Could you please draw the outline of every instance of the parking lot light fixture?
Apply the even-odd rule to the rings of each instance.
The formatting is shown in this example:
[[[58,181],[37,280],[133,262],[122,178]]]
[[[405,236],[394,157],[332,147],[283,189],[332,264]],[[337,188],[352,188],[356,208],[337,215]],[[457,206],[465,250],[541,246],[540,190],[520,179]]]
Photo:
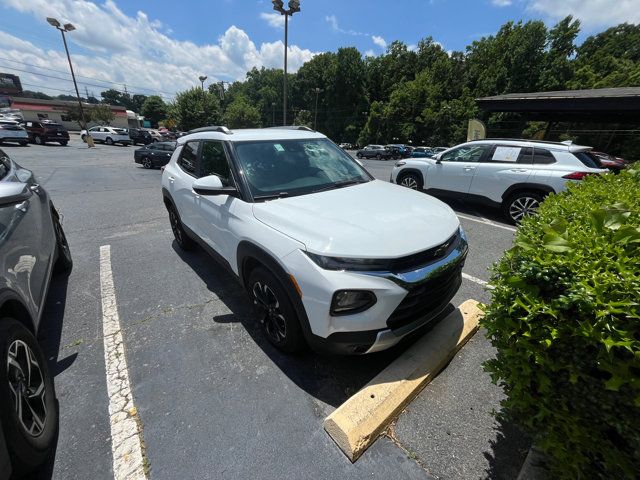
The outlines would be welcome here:
[[[204,91],[204,82],[208,77],[204,75],[200,75],[202,76],[199,76],[199,81],[200,79],[202,91]]]
[[[295,13],[300,12],[300,0],[289,0],[288,5],[289,9],[285,9],[283,0],[272,0],[273,8],[276,11],[285,16],[285,30],[284,53],[284,60],[283,97],[283,125],[287,126],[287,66],[288,44],[288,17],[293,15]]]
[[[76,29],[72,23],[67,23],[62,26],[60,22],[57,19],[50,17],[45,18],[49,24],[60,31],[62,36],[63,42],[69,65],[79,106],[83,129],[86,130],[86,137],[87,146],[90,148],[94,146],[93,140],[89,131],[85,118],[83,107],[78,88],[67,43],[66,41],[65,32],[70,32]]]
[[[318,101],[318,97],[319,95],[323,90],[318,87],[317,86],[314,90],[316,96],[315,100],[315,104],[314,123],[314,130],[317,130],[317,119]]]

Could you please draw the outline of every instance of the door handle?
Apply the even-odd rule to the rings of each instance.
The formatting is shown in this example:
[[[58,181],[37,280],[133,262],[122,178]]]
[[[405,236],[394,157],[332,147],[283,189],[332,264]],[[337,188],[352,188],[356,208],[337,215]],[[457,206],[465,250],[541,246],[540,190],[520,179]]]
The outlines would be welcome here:
[[[173,183],[175,179],[174,177],[168,177],[168,180]]]
[[[524,169],[510,169],[511,172],[520,173],[526,172],[528,170]]]
[[[464,167],[464,170],[465,172],[469,172],[475,170],[476,167]]]

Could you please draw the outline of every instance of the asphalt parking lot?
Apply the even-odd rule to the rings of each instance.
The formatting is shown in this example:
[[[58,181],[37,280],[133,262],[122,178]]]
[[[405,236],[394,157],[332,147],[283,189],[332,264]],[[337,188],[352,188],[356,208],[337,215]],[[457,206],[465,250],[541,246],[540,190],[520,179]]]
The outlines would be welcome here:
[[[176,247],[160,194],[160,170],[146,170],[133,163],[133,147],[99,145],[91,150],[73,136],[69,146],[1,147],[19,164],[34,171],[62,214],[75,265],[69,279],[55,279],[49,295],[42,338],[54,369],[60,412],[60,430],[55,458],[35,478],[78,479],[114,478],[103,343],[100,266],[100,247],[110,245],[113,280],[133,396],[143,430],[144,445],[151,478],[245,479],[324,478],[515,478],[526,453],[527,441],[507,425],[498,425],[490,411],[499,408],[500,390],[491,384],[479,365],[494,353],[480,331],[430,386],[408,408],[388,434],[380,438],[355,464],[351,464],[321,427],[323,418],[371,379],[403,350],[404,345],[389,351],[363,357],[327,357],[309,353],[290,357],[272,348],[253,321],[249,301],[234,279],[201,250],[185,254]],[[503,222],[499,212],[460,203],[449,203],[458,214],[471,244],[463,284],[452,303],[457,305],[470,298],[486,303],[490,298],[483,284],[489,277],[487,269],[511,245],[515,229]],[[373,175],[387,182],[393,161],[363,161]]]

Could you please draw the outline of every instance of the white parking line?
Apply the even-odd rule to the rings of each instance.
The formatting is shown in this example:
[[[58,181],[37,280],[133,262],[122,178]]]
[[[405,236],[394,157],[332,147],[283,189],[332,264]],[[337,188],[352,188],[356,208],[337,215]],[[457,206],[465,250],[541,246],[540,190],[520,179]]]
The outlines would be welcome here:
[[[493,289],[494,287],[493,286],[488,284],[488,282],[471,275],[467,274],[463,272],[462,275],[463,278],[469,280],[485,287],[489,289]]]
[[[479,218],[475,217],[472,217],[456,212],[456,215],[461,218],[471,221],[475,221],[475,222],[510,231],[515,233],[516,228],[503,225],[493,222],[483,217]]]
[[[122,335],[117,307],[111,264],[110,245],[100,246],[100,274],[104,343],[104,351],[109,401],[109,409],[113,462],[114,480],[142,480],[146,479],[140,423],[132,397]]]

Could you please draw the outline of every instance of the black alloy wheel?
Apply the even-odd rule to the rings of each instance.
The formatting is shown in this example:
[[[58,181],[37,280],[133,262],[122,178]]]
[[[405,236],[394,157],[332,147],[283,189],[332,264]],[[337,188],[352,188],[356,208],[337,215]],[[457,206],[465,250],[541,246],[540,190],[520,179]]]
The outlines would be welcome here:
[[[143,157],[142,162],[143,167],[146,169],[151,169],[153,166],[151,159],[147,157]]]
[[[281,350],[288,352],[295,352],[303,348],[305,344],[300,324],[290,299],[281,284],[272,274],[262,267],[257,267],[251,272],[248,284],[254,307],[269,342]]]
[[[58,414],[53,381],[48,369],[46,360],[34,336],[23,324],[12,318],[0,318],[0,420],[14,471],[18,477],[34,469],[46,459],[54,444],[58,421]]]
[[[176,242],[181,249],[187,251],[193,250],[195,247],[195,243],[185,232],[180,219],[174,207],[170,206],[168,209],[171,228],[174,235]]]

